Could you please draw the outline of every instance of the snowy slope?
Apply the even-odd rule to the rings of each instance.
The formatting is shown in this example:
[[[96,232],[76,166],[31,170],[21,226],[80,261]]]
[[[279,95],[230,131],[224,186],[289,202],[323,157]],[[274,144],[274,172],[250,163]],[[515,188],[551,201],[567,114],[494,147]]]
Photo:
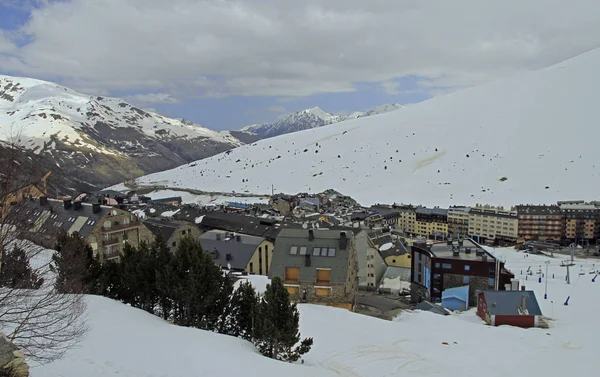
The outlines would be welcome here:
[[[273,123],[261,124],[247,126],[241,129],[241,131],[254,133],[262,138],[269,138],[284,134],[320,127],[351,119],[370,116],[404,108],[404,105],[394,104],[384,104],[376,107],[365,112],[355,112],[349,115],[337,115],[328,113],[318,107],[315,107],[290,114],[281,118],[277,121]]]
[[[600,114],[597,110],[597,89],[600,85],[600,48],[551,67],[439,97],[410,106],[402,110],[344,122],[265,140],[190,165],[140,178],[139,183],[146,184],[156,181],[167,182],[170,187],[201,188],[205,190],[269,193],[273,184],[276,192],[317,192],[332,188],[351,196],[364,205],[385,202],[407,202],[441,206],[482,203],[508,205],[523,203],[540,203],[571,199],[598,199],[597,188],[600,184],[600,151],[596,141],[600,135]]]
[[[172,119],[150,112],[144,111],[116,98],[87,96],[53,83],[34,79],[4,76],[0,76],[0,140],[6,140],[18,134],[21,146],[54,160],[61,167],[70,166],[72,171],[91,170],[91,177],[81,177],[92,179],[99,173],[103,176],[99,183],[108,183],[152,172],[174,167],[187,162],[213,155],[244,144],[227,132],[218,132],[181,120]]]
[[[315,343],[304,364],[290,364],[270,360],[259,355],[251,345],[238,339],[198,330],[173,326],[154,316],[107,299],[93,296],[88,297],[90,333],[79,347],[68,352],[64,359],[32,370],[32,377],[94,377],[119,375],[130,377],[170,376],[175,377],[209,376],[214,377],[246,376],[250,377],[307,376],[383,377],[388,376],[478,376],[501,377],[517,375],[529,370],[529,375],[555,377],[574,375],[593,376],[598,367],[597,352],[596,314],[600,308],[600,289],[591,280],[593,275],[574,275],[571,286],[564,283],[564,269],[557,258],[551,260],[548,283],[548,300],[543,299],[544,285],[531,280],[523,281],[528,289],[534,290],[544,314],[555,319],[550,329],[522,329],[504,326],[495,328],[486,326],[472,311],[446,317],[424,312],[402,313],[393,323],[333,308],[303,304],[299,306],[301,314],[300,324],[302,336],[314,336]],[[546,258],[531,256],[526,260],[514,250],[496,250],[507,259],[507,265],[518,276],[521,269],[543,265]],[[561,305],[569,294],[571,298],[569,306]],[[586,270],[592,267],[592,261],[583,261]]]

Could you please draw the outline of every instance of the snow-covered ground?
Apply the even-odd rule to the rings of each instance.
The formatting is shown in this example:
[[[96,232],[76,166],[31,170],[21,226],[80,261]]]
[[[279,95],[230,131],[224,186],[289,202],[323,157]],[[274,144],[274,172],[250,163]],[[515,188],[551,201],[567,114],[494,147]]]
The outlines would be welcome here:
[[[121,375],[129,377],[154,376],[196,376],[227,377],[236,375],[269,377],[296,376],[430,376],[506,376],[522,374],[554,377],[594,375],[598,368],[597,353],[597,314],[600,307],[600,280],[592,284],[592,261],[577,261],[570,286],[564,282],[565,272],[558,258],[550,259],[547,301],[543,299],[544,284],[530,278],[524,282],[528,289],[534,289],[545,315],[555,319],[550,329],[523,329],[504,326],[495,328],[486,326],[472,311],[446,317],[424,312],[403,313],[392,322],[355,314],[342,309],[311,305],[300,305],[302,335],[314,337],[315,343],[304,364],[291,364],[270,360],[259,355],[250,344],[234,338],[198,330],[173,326],[147,313],[104,298],[89,296],[88,300],[91,331],[79,348],[71,350],[64,359],[32,370],[32,376],[93,377]],[[507,259],[507,264],[517,276],[531,266],[535,273],[540,264],[544,270],[547,257],[530,255],[528,259],[513,249],[496,249],[497,254]],[[253,284],[264,285],[267,279],[252,279]],[[566,296],[571,296],[569,306],[563,306]],[[587,274],[578,275],[582,263]]]
[[[168,181],[170,187],[195,188],[209,191],[269,194],[274,184],[275,193],[320,192],[330,187],[351,196],[363,205],[399,202],[441,206],[484,203],[508,206],[523,203],[551,203],[572,198],[594,200],[598,196],[596,188],[600,185],[600,150],[596,143],[600,130],[600,114],[597,110],[597,92],[600,85],[600,48],[551,67],[431,99],[400,110],[280,136],[237,148],[228,153],[215,156],[173,169],[138,178],[140,185]]]
[[[170,190],[155,190],[145,195],[155,200],[173,197],[181,197],[184,204],[197,204],[201,206],[218,205],[226,204],[232,202],[250,204],[265,204],[269,202],[269,197],[239,197],[233,196],[211,195],[199,195],[184,191]]]

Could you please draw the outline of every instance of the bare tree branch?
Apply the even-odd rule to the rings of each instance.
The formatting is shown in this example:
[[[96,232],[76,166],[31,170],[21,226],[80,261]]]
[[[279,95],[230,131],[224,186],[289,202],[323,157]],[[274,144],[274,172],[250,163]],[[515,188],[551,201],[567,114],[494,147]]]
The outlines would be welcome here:
[[[44,281],[38,289],[25,289],[8,286],[0,286],[0,330],[18,347],[23,350],[28,360],[38,363],[47,363],[62,357],[66,351],[80,341],[86,332],[85,317],[86,306],[84,296],[80,294],[60,294],[54,286],[55,274],[51,267],[52,251],[34,244],[26,239],[51,247],[55,234],[32,232],[36,224],[29,221],[33,201],[39,192],[38,188],[29,189],[34,185],[39,186],[40,178],[23,168],[19,162],[20,146],[20,133],[13,132],[0,147],[0,276],[4,271],[1,257],[16,247],[25,251],[32,271]]]

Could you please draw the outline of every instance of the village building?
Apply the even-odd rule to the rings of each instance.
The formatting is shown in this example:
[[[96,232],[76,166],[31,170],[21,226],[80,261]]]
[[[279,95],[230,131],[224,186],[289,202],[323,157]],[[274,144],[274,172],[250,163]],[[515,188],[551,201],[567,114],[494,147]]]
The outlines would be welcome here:
[[[468,236],[474,239],[481,243],[486,243],[492,245],[497,245],[501,243],[516,243],[518,236],[518,218],[516,210],[506,210],[502,207],[482,206],[477,206],[470,208],[468,220]]]
[[[352,310],[358,288],[358,261],[356,249],[356,240],[353,233],[349,231],[313,229],[284,229],[278,234],[273,255],[269,277],[277,276],[281,277],[293,300],[346,308]]]
[[[470,239],[450,240],[443,242],[414,244],[411,249],[412,258],[411,279],[411,299],[415,302],[426,300],[434,302],[441,302],[444,290],[457,287],[469,286],[469,306],[477,306],[477,299],[476,292],[484,290],[504,290],[506,284],[510,284],[514,275],[504,267],[504,263],[498,260],[479,245]]]
[[[600,211],[594,204],[587,204],[582,201],[580,202],[558,202],[563,219],[562,230],[563,234],[563,238],[572,242],[579,243],[594,241],[600,236]]]
[[[274,247],[272,242],[258,236],[251,236],[244,234],[218,230],[212,230],[204,233],[198,238],[204,251],[212,255],[215,264],[227,270],[259,275],[268,275],[272,261]]]
[[[111,260],[118,261],[123,252],[123,248],[126,243],[134,247],[138,246],[143,242],[151,242],[154,238],[153,233],[130,212],[117,208],[96,203],[85,203],[69,199],[57,200],[40,197],[39,200],[30,201],[27,206],[15,209],[28,218],[29,226],[28,231],[33,241],[43,244],[51,243],[62,230],[70,234],[77,232],[88,242],[100,262]]]
[[[393,228],[398,228],[400,221],[401,215],[400,211],[396,210],[393,206],[389,205],[378,204],[370,207],[371,214],[377,214],[381,216],[383,224]]]
[[[271,218],[250,216],[236,213],[229,213],[215,211],[206,213],[198,223],[202,231],[217,230],[221,230],[260,237],[264,238],[272,242],[274,242],[278,234],[282,229],[291,228],[301,228],[303,225],[293,222],[283,222]]]
[[[400,215],[397,226],[396,228],[408,234],[416,234],[416,216],[415,207],[411,205],[398,204],[394,204],[393,208],[400,213]]]
[[[155,237],[160,235],[163,239],[171,252],[175,252],[180,243],[181,239],[187,236],[197,239],[201,233],[198,227],[190,223],[182,221],[163,219],[158,219],[150,218],[143,221],[143,224],[153,233]]]
[[[415,210],[416,216],[415,234],[434,239],[445,239],[448,232],[447,216],[448,210],[437,207],[431,208],[419,207]]]
[[[451,206],[448,210],[447,220],[448,224],[448,235],[451,235],[455,237],[461,236],[463,237],[469,235],[469,213],[470,207],[462,206]]]
[[[563,223],[561,211],[559,205],[518,205],[516,207],[518,222],[518,237],[528,240],[552,240],[559,241],[562,236]]]
[[[477,314],[482,319],[488,324],[492,326],[508,325],[525,328],[540,327],[548,327],[542,317],[542,313],[534,292],[532,291],[524,291],[513,290],[509,291],[482,291],[478,293]]]

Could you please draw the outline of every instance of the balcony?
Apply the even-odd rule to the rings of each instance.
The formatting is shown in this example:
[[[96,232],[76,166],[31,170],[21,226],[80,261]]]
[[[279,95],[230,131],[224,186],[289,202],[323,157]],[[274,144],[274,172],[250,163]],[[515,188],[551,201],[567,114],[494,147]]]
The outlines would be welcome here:
[[[140,223],[136,222],[132,222],[134,223],[125,224],[113,225],[110,227],[102,227],[102,231],[105,233],[112,233],[127,230],[134,229],[138,228]]]
[[[119,258],[121,255],[120,251],[114,251],[110,252],[107,252],[103,253],[103,256],[105,260],[110,260],[112,259]]]
[[[120,238],[116,237],[110,237],[110,238],[102,240],[102,245],[105,246],[116,245],[120,243],[121,242]]]

